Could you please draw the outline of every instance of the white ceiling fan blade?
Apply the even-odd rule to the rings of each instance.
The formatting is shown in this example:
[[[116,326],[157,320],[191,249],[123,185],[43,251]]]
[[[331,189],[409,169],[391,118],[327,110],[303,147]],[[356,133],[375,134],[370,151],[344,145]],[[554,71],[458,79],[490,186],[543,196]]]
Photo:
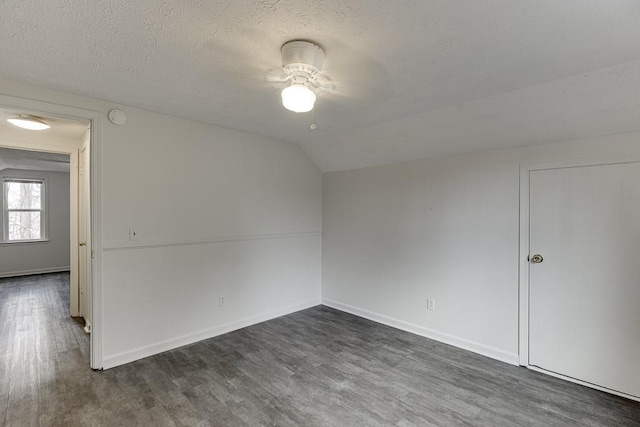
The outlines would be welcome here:
[[[312,80],[309,83],[316,93],[320,95],[329,94],[335,90],[335,86],[333,82],[329,77],[324,74],[320,74],[319,76]]]
[[[276,87],[283,87],[287,85],[290,81],[290,77],[281,69],[275,69],[267,70],[264,78],[266,82]]]

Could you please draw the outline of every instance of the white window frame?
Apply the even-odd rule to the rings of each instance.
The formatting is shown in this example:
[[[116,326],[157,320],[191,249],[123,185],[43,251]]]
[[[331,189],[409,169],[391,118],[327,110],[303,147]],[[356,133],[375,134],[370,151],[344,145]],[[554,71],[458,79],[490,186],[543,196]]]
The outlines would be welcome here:
[[[48,242],[48,217],[47,200],[48,184],[46,178],[38,177],[6,176],[2,180],[3,199],[2,216],[3,223],[1,244],[18,244],[44,242]],[[41,184],[41,192],[40,209],[8,209],[8,182],[33,183],[37,183]],[[9,212],[40,212],[40,239],[9,240]]]

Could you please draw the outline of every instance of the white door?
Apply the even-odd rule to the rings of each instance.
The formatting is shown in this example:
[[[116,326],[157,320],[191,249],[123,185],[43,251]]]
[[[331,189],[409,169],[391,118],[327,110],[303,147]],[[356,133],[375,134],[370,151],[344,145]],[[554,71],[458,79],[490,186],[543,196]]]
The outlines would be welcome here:
[[[631,163],[530,171],[529,253],[542,255],[542,262],[529,262],[529,364],[556,373],[640,398],[640,163]]]
[[[80,293],[79,297],[80,313],[84,317],[87,327],[85,328],[89,333],[91,326],[91,244],[90,221],[90,175],[89,170],[90,158],[89,154],[90,148],[90,143],[89,132],[85,134],[79,156],[79,180],[78,184],[79,196],[78,229],[79,245],[79,287]]]

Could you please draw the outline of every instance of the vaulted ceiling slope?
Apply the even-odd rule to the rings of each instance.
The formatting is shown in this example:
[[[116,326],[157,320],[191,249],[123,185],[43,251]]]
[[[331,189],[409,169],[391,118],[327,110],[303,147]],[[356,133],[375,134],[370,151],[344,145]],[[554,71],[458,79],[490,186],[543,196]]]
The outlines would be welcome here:
[[[0,77],[252,132],[299,144],[325,172],[454,153],[536,144],[640,129],[640,2],[633,0],[390,1],[386,0],[192,0],[110,0],[98,2],[79,0],[6,0],[0,3]],[[279,48],[290,39],[313,40],[327,52],[324,69],[336,88],[330,93],[319,96],[314,113],[297,114],[284,110],[279,101],[281,84],[274,78],[281,66]],[[317,123],[317,130],[308,129],[311,122]]]

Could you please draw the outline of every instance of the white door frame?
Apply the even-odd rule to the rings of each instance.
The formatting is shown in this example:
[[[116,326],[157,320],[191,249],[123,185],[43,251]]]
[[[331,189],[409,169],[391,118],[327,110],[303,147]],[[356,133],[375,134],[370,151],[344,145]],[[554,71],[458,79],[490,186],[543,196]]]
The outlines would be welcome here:
[[[83,153],[85,149],[90,150],[90,146],[84,144],[90,144],[90,129],[83,135],[81,146],[78,151],[77,186],[78,193],[77,202],[77,206],[78,244],[77,248],[78,266],[78,293],[79,297],[78,306],[80,315],[85,319],[85,331],[90,332],[91,326],[90,317],[87,315],[90,313],[89,300],[87,300],[90,290],[90,283],[87,276],[88,270],[82,270],[87,268],[86,264],[90,262],[88,250],[92,247],[88,238],[89,234],[86,229],[87,224],[90,224],[90,218],[84,218],[88,215],[86,209],[91,206],[84,203],[89,203],[86,197],[86,193],[91,191],[86,187],[86,170],[90,170],[90,165],[83,164],[84,155]],[[84,266],[83,268],[82,255],[84,251]],[[83,240],[82,236],[83,231],[85,235]],[[85,247],[88,241],[90,246]],[[81,247],[84,241],[84,248]],[[82,217],[85,221],[81,222]],[[85,277],[82,276],[84,271]]]
[[[545,373],[563,379],[613,394],[619,395],[634,400],[640,400],[636,397],[572,378],[550,372],[536,367],[529,364],[529,320],[530,264],[528,260],[530,239],[530,175],[531,171],[619,164],[640,162],[640,153],[634,154],[561,161],[525,164],[520,165],[520,202],[519,225],[519,364],[533,370]]]
[[[100,232],[101,218],[101,175],[100,170],[102,118],[103,114],[99,112],[4,95],[0,95],[0,106],[18,110],[34,115],[57,116],[65,118],[86,120],[90,121],[90,187],[91,223],[92,243],[91,252],[92,302],[92,332],[90,336],[90,363],[92,369],[101,369],[103,365],[102,346],[102,293],[101,270],[101,236]],[[1,140],[0,145],[12,148],[19,148],[37,151],[49,151],[71,154],[71,160],[77,166],[78,149],[75,150],[75,157],[72,149],[63,145],[53,144],[44,147],[40,144],[24,142],[16,142]],[[78,244],[77,229],[71,232],[71,237],[75,236],[75,248]],[[77,205],[77,190],[76,192],[76,207]],[[69,243],[74,246],[74,240]]]

